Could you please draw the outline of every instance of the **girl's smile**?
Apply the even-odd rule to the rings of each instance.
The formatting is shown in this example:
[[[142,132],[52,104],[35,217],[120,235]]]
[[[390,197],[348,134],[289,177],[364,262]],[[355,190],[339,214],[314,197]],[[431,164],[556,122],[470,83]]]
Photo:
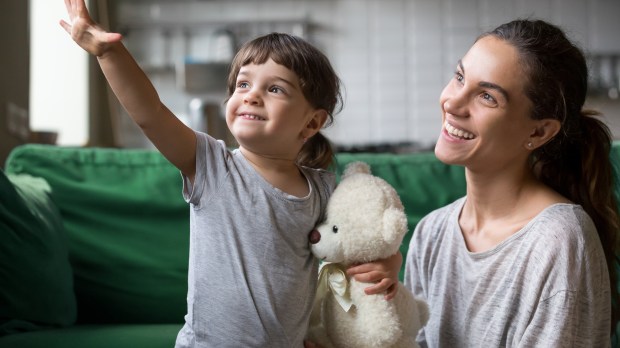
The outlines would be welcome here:
[[[260,116],[259,116],[252,114],[244,113],[242,113],[237,116],[247,120],[265,121],[266,119]]]

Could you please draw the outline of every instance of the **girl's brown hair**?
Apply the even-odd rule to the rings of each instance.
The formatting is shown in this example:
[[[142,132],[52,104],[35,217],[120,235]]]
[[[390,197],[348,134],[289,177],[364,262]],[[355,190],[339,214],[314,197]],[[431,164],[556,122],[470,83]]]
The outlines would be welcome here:
[[[616,197],[614,169],[610,159],[612,139],[609,129],[598,117],[598,112],[583,109],[587,93],[588,71],[584,53],[568,39],[560,28],[542,20],[517,20],[502,25],[481,37],[491,35],[510,43],[519,53],[525,74],[529,80],[525,92],[533,104],[532,119],[552,118],[561,121],[561,130],[553,139],[532,153],[531,165],[540,180],[575,203],[580,204],[593,220],[605,253],[611,286],[612,306],[612,335],[620,315],[620,305],[617,301],[617,275],[615,269],[620,245],[620,222]]]
[[[305,97],[314,108],[326,110],[328,117],[324,127],[327,127],[333,123],[334,114],[342,109],[342,97],[340,89],[340,80],[328,59],[321,51],[303,39],[292,35],[280,33],[272,33],[252,40],[244,44],[237,53],[233,60],[228,78],[227,92],[229,97],[234,93],[236,86],[236,80],[241,67],[250,64],[263,64],[270,58],[276,63],[284,66],[294,72],[299,78],[300,86]],[[297,164],[309,167],[326,169],[334,162],[334,152],[330,141],[319,131],[304,144],[297,158]]]

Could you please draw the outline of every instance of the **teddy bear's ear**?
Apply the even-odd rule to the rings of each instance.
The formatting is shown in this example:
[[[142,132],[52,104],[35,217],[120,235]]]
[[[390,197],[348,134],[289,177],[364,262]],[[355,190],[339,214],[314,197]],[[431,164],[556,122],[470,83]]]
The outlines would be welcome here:
[[[354,174],[362,173],[363,174],[371,174],[370,166],[367,163],[359,161],[355,161],[357,162],[352,162],[347,165],[345,169],[342,177],[343,179]]]
[[[383,218],[383,236],[385,241],[390,245],[394,245],[399,246],[403,238],[407,231],[407,219],[405,213],[400,209],[394,207],[390,207],[384,211]]]

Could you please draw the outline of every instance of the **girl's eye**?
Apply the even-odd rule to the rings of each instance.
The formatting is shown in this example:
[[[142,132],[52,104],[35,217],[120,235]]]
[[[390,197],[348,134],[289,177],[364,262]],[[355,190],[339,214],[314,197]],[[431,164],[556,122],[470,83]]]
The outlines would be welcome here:
[[[246,88],[250,85],[246,82],[241,82],[237,83],[237,88]]]
[[[269,92],[276,93],[283,93],[284,91],[283,89],[277,86],[274,86],[269,89]]]

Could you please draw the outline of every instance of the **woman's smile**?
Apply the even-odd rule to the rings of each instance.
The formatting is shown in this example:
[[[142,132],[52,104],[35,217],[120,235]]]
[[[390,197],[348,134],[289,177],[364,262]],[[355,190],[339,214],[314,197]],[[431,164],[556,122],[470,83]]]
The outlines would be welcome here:
[[[459,139],[466,140],[470,140],[475,138],[475,135],[470,132],[463,129],[458,128],[449,123],[450,122],[445,121],[444,126],[445,129],[448,134],[452,137]]]

